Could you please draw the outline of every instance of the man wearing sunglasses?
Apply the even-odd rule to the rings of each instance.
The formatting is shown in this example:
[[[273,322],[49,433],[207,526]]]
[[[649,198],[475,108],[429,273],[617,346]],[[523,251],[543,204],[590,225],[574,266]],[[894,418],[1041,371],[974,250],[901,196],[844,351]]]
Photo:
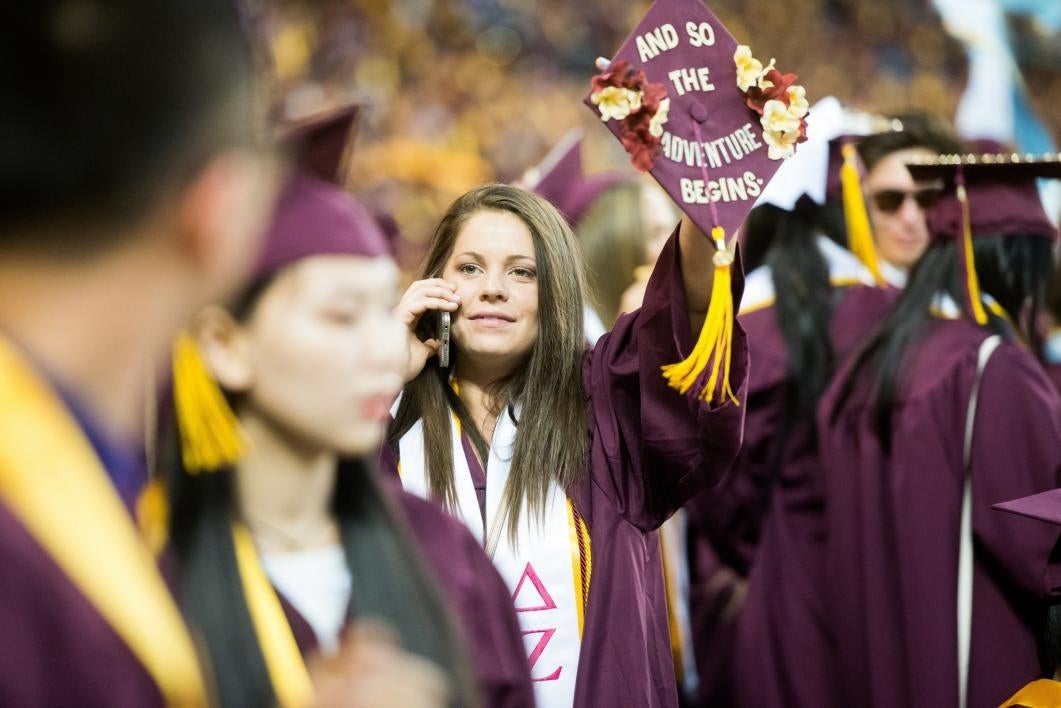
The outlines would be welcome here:
[[[942,122],[925,114],[896,115],[903,125],[903,131],[877,134],[866,138],[858,146],[859,154],[867,169],[863,184],[878,253],[881,258],[885,277],[896,287],[904,287],[907,272],[917,261],[927,247],[929,236],[925,221],[924,210],[934,204],[941,194],[942,184],[914,181],[904,163],[942,153],[962,152],[962,146]]]

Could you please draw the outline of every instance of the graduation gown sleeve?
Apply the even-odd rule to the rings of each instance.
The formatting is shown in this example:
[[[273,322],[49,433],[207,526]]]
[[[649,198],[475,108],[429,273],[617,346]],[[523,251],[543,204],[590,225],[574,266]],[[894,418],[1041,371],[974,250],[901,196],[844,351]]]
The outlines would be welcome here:
[[[641,310],[620,317],[612,331],[603,336],[585,358],[582,381],[589,400],[589,425],[593,439],[591,468],[592,482],[629,522],[645,531],[656,528],[696,493],[716,483],[726,471],[740,448],[745,407],[728,402],[716,406],[698,400],[692,392],[684,396],[669,388],[660,367],[682,360],[691,350],[695,339],[690,327],[682,276],[678,238],[676,232],[663,250],[649,282]],[[746,337],[739,323],[734,324],[730,377],[731,387],[741,402],[746,398],[748,362]],[[738,260],[734,267],[733,292],[735,307],[739,307],[743,284]]]

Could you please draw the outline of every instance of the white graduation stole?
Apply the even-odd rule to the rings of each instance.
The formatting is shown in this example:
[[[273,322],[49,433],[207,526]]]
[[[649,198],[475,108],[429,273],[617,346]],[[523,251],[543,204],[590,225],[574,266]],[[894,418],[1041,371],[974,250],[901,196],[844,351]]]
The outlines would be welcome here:
[[[458,506],[452,513],[462,519],[487,550],[511,593],[529,658],[537,705],[541,708],[566,708],[572,706],[579,660],[585,598],[588,593],[590,562],[588,531],[561,488],[553,483],[543,518],[532,518],[526,509],[522,510],[515,547],[509,541],[507,514],[502,507],[502,497],[508,479],[517,429],[507,409],[498,417],[486,471],[486,533],[458,427],[451,424],[453,463]],[[430,498],[420,420],[399,441],[402,487],[423,498]]]

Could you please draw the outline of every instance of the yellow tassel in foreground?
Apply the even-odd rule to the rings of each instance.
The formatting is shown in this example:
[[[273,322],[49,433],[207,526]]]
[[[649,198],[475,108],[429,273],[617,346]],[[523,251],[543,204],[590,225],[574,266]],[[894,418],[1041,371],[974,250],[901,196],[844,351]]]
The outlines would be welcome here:
[[[961,206],[962,222],[962,242],[958,247],[960,251],[959,256],[965,259],[965,268],[966,286],[971,312],[977,324],[986,326],[988,319],[982,303],[977,272],[976,272],[971,230],[971,224],[967,194],[964,185],[959,184],[957,188],[957,197]]]
[[[847,143],[842,146],[843,164],[841,168],[841,184],[845,221],[850,251],[868,268],[877,286],[883,286],[885,282],[880,267],[864,199],[863,198],[859,173],[857,168],[855,147],[851,144]]]
[[[725,402],[727,398],[737,405],[740,403],[730,387],[729,376],[734,318],[734,306],[731,289],[731,266],[734,260],[733,253],[726,248],[724,230],[716,226],[712,231],[712,237],[716,243],[717,251],[714,255],[714,278],[708,311],[697,342],[689,356],[681,362],[661,367],[669,386],[684,394],[694,385],[710,363],[711,369],[706,385],[698,394],[700,400]],[[721,383],[721,391],[716,399],[716,390]]]
[[[193,474],[204,471],[214,471],[234,464],[243,455],[244,443],[236,417],[224,397],[217,383],[208,371],[195,342],[187,333],[181,333],[175,342],[173,356],[174,399],[181,439],[183,465],[186,471]]]

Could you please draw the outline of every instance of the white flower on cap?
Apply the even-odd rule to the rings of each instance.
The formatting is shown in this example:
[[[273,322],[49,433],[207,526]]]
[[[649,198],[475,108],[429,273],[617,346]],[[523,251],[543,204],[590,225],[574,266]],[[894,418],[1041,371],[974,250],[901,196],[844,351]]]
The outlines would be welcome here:
[[[632,113],[640,109],[641,105],[642,93],[621,87],[609,86],[591,96],[592,103],[598,107],[600,112],[602,121],[606,122],[611,119],[622,120]]]
[[[649,126],[649,133],[656,138],[661,137],[663,133],[663,125],[667,122],[668,118],[670,103],[670,98],[665,98],[660,101],[658,110],[655,115],[651,118]]]

